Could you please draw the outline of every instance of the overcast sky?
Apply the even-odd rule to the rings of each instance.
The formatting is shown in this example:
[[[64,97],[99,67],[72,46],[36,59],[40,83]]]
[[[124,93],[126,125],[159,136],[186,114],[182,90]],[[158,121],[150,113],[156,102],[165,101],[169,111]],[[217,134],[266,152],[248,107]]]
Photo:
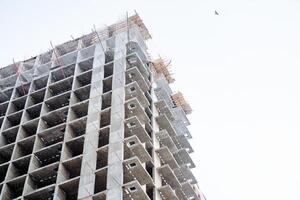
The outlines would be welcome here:
[[[300,200],[300,194],[300,56],[300,0],[200,0],[190,1],[172,0],[98,1],[55,0],[49,1],[32,1],[1,0],[0,5],[0,67],[12,63],[12,59],[21,60],[40,53],[50,48],[50,39],[55,45],[70,39],[70,35],[78,37],[89,32],[94,24],[98,27],[108,25],[125,16],[127,10],[132,14],[135,9],[140,14],[153,37],[149,44],[153,57],[159,54],[163,57],[172,60],[173,70],[176,81],[173,87],[183,92],[190,103],[194,111],[189,117],[192,123],[190,130],[194,137],[192,143],[195,150],[193,157],[197,166],[195,171],[199,184],[209,200]],[[215,9],[219,12],[219,16],[214,15]]]

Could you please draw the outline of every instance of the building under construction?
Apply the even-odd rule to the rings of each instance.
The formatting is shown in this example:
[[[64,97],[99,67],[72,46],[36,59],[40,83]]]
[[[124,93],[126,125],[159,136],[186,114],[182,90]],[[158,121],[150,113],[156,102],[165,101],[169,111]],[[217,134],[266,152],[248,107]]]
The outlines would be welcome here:
[[[51,50],[24,61],[16,62],[0,69],[0,200],[14,199],[19,200],[120,200],[201,200],[205,199],[198,187],[197,182],[191,171],[195,166],[190,156],[193,151],[188,140],[192,137],[187,127],[190,123],[186,115],[192,110],[180,92],[174,93],[168,85],[174,81],[167,62],[161,58],[153,60],[147,52],[146,40],[152,38],[137,13],[116,23],[60,45],[52,45]]]

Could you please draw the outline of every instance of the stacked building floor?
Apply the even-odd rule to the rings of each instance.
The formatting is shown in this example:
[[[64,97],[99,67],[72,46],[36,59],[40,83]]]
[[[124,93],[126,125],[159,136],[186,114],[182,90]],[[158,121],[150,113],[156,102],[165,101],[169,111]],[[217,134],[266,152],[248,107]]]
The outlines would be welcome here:
[[[186,115],[192,112],[182,93],[174,93],[168,85],[174,81],[167,62],[160,58],[153,60],[148,52],[146,42],[151,36],[137,13],[127,18],[109,26],[60,45],[55,46],[47,52],[24,61],[14,63],[0,69],[0,200],[14,199],[23,200],[116,200],[120,199],[131,200],[201,200],[205,199],[191,170],[196,166],[189,155],[194,151],[189,142],[191,135],[187,127],[190,123]]]

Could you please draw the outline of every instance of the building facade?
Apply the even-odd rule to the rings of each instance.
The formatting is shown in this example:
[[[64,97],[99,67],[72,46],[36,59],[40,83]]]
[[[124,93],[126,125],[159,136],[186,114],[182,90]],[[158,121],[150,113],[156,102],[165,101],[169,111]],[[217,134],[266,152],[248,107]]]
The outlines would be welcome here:
[[[0,200],[14,199],[31,200],[76,200],[116,200],[120,199],[131,200],[203,200],[204,198],[191,171],[195,166],[189,154],[193,152],[188,140],[192,137],[188,129],[189,121],[186,115],[192,111],[180,92],[174,94],[169,86],[174,80],[169,71],[168,66],[162,59],[152,60],[148,53],[145,41],[151,36],[139,16],[136,14],[124,20],[76,39],[54,47],[50,51],[24,61],[15,63],[0,69]]]

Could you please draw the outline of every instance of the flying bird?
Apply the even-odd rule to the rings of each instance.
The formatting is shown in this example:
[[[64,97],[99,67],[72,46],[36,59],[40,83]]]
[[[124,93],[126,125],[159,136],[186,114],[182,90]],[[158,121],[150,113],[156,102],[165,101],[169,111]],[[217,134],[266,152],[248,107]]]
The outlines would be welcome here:
[[[215,10],[214,14],[215,12],[215,15],[219,15],[219,13]]]

